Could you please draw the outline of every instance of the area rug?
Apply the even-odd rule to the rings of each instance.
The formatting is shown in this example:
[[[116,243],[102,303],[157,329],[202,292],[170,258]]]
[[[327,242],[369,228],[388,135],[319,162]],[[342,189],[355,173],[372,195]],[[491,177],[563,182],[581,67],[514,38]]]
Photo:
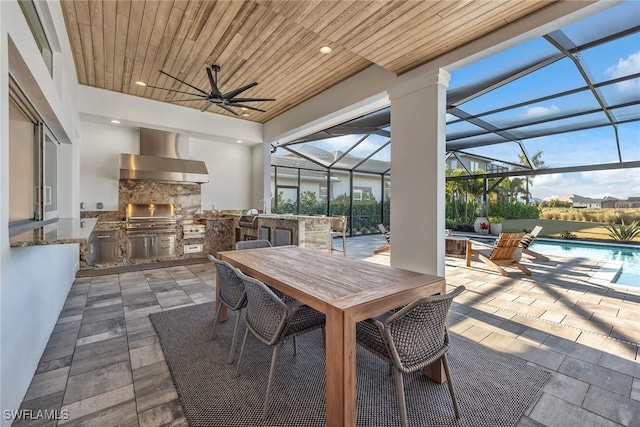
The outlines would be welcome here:
[[[227,364],[227,357],[231,342],[235,313],[230,313],[230,321],[219,323],[214,341],[209,340],[213,319],[213,304],[209,303],[154,314],[150,317],[156,330],[189,425],[196,427],[267,426],[325,426],[325,356],[320,329],[297,338],[297,354],[293,354],[293,344],[288,342],[283,345],[279,356],[268,419],[262,423],[261,416],[272,352],[272,348],[261,343],[250,334],[239,377],[235,377],[235,364]],[[409,426],[464,426],[481,427],[514,426],[551,375],[528,365],[521,359],[493,351],[466,339],[452,334],[449,360],[462,418],[456,421],[447,385],[436,383],[418,373],[404,375]],[[365,350],[357,348],[357,426],[396,426],[400,424],[394,378],[389,372],[387,364]]]

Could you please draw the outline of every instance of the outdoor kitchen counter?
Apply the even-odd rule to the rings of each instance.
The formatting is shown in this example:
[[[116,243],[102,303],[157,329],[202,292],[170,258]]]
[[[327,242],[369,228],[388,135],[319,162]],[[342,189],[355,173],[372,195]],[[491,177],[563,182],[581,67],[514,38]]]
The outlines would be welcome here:
[[[10,237],[10,247],[22,247],[57,244],[69,244],[78,243],[87,245],[89,237],[97,222],[97,218],[87,218],[85,219],[61,219],[56,222],[31,230]]]

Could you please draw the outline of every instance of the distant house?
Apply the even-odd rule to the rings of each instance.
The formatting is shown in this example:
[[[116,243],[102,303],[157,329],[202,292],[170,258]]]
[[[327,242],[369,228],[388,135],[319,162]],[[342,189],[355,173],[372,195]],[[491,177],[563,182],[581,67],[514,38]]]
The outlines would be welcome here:
[[[640,206],[640,193],[627,197],[629,198],[619,200],[617,206],[617,207],[624,208],[639,208]]]
[[[571,203],[573,208],[600,208],[602,207],[601,203],[603,202],[599,199],[595,199],[574,194],[570,194],[561,196],[554,198],[557,200]]]
[[[604,208],[615,208],[619,207],[620,198],[619,200],[618,198],[611,196],[607,196],[601,200],[601,207]]]

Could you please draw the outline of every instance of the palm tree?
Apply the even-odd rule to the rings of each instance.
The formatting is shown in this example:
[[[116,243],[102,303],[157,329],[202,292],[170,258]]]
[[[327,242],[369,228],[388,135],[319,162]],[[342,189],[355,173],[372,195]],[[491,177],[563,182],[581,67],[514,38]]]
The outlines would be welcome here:
[[[510,179],[508,181],[509,203],[514,204],[518,201],[518,195],[526,192],[526,190],[523,186],[523,179],[518,177],[514,178]]]
[[[529,159],[523,154],[519,154],[519,160],[521,164],[527,167],[531,167],[531,163],[536,169],[545,168],[547,163],[542,159],[543,151],[539,150],[532,155]],[[533,177],[527,176],[525,178],[525,187],[524,192],[525,202],[528,206],[530,199],[530,193],[529,188],[532,182]]]

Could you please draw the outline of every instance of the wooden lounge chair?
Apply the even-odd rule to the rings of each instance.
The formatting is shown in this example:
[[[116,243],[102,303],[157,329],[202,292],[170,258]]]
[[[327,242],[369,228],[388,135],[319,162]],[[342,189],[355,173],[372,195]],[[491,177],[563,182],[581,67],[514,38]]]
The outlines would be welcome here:
[[[387,241],[387,244],[380,247],[374,250],[374,254],[376,254],[390,250],[390,232],[386,230],[386,229],[383,224],[379,224],[378,227],[381,233],[383,238]]]
[[[549,258],[539,253],[533,251],[527,248],[533,243],[534,239],[535,240],[542,229],[542,226],[535,226],[531,232],[526,234],[523,238],[520,244],[523,254],[525,254],[543,261],[549,261]]]
[[[500,266],[510,265],[518,268],[527,275],[531,275],[531,271],[522,265],[514,258],[519,248],[520,243],[525,233],[502,233],[497,240],[493,248],[483,249],[474,249],[472,240],[467,240],[466,257],[466,265],[470,267],[472,255],[478,256],[479,260],[485,263],[504,276],[508,276],[508,272]]]

